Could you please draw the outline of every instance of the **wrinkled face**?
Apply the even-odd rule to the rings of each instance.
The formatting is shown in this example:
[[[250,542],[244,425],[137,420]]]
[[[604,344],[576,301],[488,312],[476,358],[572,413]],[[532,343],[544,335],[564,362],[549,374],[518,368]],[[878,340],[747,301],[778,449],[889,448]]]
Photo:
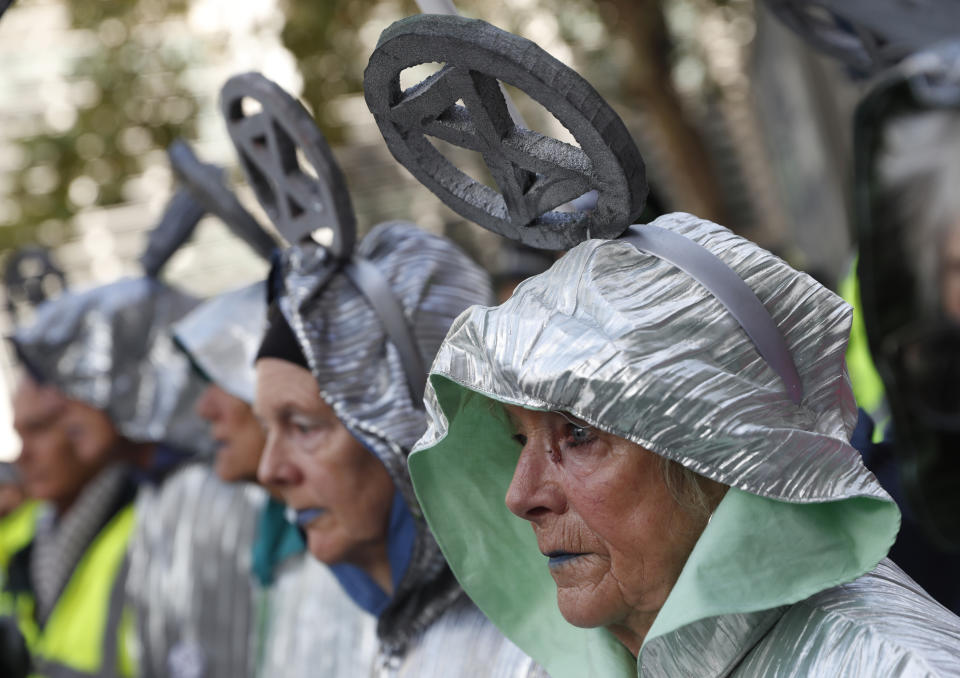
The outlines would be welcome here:
[[[257,363],[257,389],[254,409],[268,435],[258,474],[260,482],[276,488],[285,503],[298,512],[298,518],[306,534],[309,550],[317,559],[327,564],[348,562],[370,571],[387,564],[387,532],[394,491],[393,483],[383,464],[353,437],[319,395],[316,381],[308,370],[289,362],[273,358],[262,358]]]
[[[559,610],[569,622],[579,627],[647,628],[665,601],[706,522],[706,518],[697,518],[679,505],[664,482],[659,456],[629,441],[579,424],[570,416],[507,406],[508,413],[516,428],[516,438],[523,446],[506,498],[508,509],[531,523],[545,562],[557,585]]]
[[[196,413],[210,423],[211,435],[218,445],[214,469],[218,476],[226,482],[255,482],[257,478],[257,470],[266,440],[263,429],[254,415],[251,407],[244,401],[228,393],[215,384],[209,384],[196,403]]]
[[[23,443],[17,463],[27,495],[33,498],[50,501],[62,508],[68,507],[80,490],[110,460],[116,441],[116,433],[106,416],[102,413],[76,401],[69,400],[53,387],[41,386],[27,377],[19,385],[13,400],[14,426]]]

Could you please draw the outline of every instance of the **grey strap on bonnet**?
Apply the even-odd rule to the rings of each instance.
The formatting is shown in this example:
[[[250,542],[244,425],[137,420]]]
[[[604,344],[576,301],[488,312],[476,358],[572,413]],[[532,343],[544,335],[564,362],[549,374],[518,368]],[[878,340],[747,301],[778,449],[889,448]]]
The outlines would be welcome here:
[[[329,146],[311,116],[301,104],[278,85],[258,73],[245,73],[230,78],[221,91],[221,105],[229,133],[236,147],[246,175],[259,201],[283,237],[293,245],[318,241],[318,232],[327,229],[333,234],[332,243],[325,248],[335,261],[333,271],[341,271],[369,302],[388,337],[398,352],[414,407],[422,408],[427,372],[411,327],[405,317],[402,305],[379,269],[370,262],[355,255],[356,222],[345,180]],[[259,110],[244,109],[247,101],[259,104]]]
[[[364,74],[365,98],[393,155],[450,208],[491,231],[535,248],[564,249],[592,237],[615,238],[630,229],[624,239],[640,249],[674,264],[708,289],[740,324],[769,366],[780,376],[791,400],[799,405],[803,397],[803,386],[783,335],[752,289],[723,261],[693,240],[658,227],[629,225],[641,213],[647,190],[640,153],[619,117],[584,79],[531,42],[480,21],[447,15],[419,15],[398,21],[383,32]],[[540,103],[575,136],[579,148],[519,127],[509,119],[499,80],[514,85]],[[504,196],[468,177],[437,151],[426,137],[433,136],[482,153]],[[593,210],[579,210],[570,215],[548,211],[584,192],[583,188],[597,189],[599,199]],[[404,91],[400,86],[400,72],[408,68],[434,62],[444,63],[442,70]],[[566,190],[538,193],[535,189],[552,181]],[[491,129],[499,133],[500,150],[490,149]],[[518,176],[527,192],[516,192]]]
[[[661,227],[649,225],[634,226],[621,238],[639,250],[656,256],[683,270],[711,292],[737,321],[753,342],[758,351],[767,363],[781,378],[792,401],[799,405],[803,397],[803,386],[788,347],[781,332],[766,309],[753,291],[734,270],[708,250],[690,239]]]

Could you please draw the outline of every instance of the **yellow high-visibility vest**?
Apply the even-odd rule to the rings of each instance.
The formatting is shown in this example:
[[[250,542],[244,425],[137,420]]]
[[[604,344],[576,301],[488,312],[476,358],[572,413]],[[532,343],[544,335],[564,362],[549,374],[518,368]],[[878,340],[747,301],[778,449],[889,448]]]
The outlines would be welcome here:
[[[2,573],[6,571],[9,562],[13,555],[25,547],[32,541],[35,533],[37,519],[41,502],[31,500],[23,503],[12,512],[0,519],[0,588],[3,584]]]
[[[846,355],[846,364],[853,391],[858,405],[871,416],[875,425],[873,441],[878,442],[883,439],[883,432],[889,422],[889,415],[886,403],[884,385],[875,367],[869,346],[861,305],[859,281],[857,274],[856,260],[854,260],[846,276],[840,281],[838,291],[842,298],[853,307],[852,325]]]
[[[31,678],[75,678],[110,677],[127,678],[136,674],[131,654],[135,630],[132,616],[125,610],[124,597],[127,546],[134,526],[134,510],[131,504],[119,511],[96,536],[80,560],[42,628],[36,622],[34,597],[28,592],[4,590],[0,595],[0,615],[15,617],[33,660]]]

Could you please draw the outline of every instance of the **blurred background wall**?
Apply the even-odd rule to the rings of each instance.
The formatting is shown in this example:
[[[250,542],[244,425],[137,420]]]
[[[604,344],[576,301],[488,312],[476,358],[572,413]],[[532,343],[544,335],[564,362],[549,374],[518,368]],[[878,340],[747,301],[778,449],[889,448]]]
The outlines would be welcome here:
[[[18,0],[0,22],[0,267],[9,268],[10,254],[27,245],[41,245],[64,272],[68,286],[83,287],[136,273],[146,232],[156,223],[174,187],[164,148],[178,136],[190,142],[202,158],[227,167],[245,205],[260,215],[242,181],[216,105],[220,85],[233,73],[256,69],[302,98],[315,115],[345,171],[362,232],[385,219],[404,218],[455,238],[485,265],[492,265],[499,241],[450,212],[391,158],[362,99],[362,71],[381,31],[395,20],[418,11],[411,0]],[[846,214],[850,116],[859,91],[837,65],[818,58],[750,0],[457,0],[459,10],[531,39],[587,78],[623,117],[645,156],[659,206],[665,211],[685,210],[719,222],[756,241],[832,286],[845,273],[852,251]],[[264,276],[266,266],[210,218],[166,270],[165,278],[204,297]],[[14,456],[19,448],[10,428],[8,390],[14,377],[7,345],[0,357],[0,460]],[[561,135],[556,122],[539,107],[520,101],[521,110],[534,127]],[[0,313],[0,331],[8,335],[16,319],[29,319],[29,307]]]

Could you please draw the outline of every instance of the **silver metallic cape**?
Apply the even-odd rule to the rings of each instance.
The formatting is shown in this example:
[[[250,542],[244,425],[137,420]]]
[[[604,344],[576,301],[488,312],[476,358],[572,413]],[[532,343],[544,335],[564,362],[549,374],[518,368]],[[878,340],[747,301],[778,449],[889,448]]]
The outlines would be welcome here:
[[[193,298],[156,280],[148,278],[127,278],[81,292],[69,292],[40,306],[32,325],[16,330],[12,340],[19,356],[33,372],[55,385],[69,396],[106,412],[123,435],[136,442],[165,442],[185,452],[206,453],[212,451],[212,443],[206,433],[206,426],[192,411],[194,401],[204,386],[169,335],[169,325],[197,305]]]
[[[875,569],[852,582],[825,590],[795,604],[752,614],[732,615],[700,621],[659,640],[644,650],[644,662],[639,675],[645,678],[673,678],[680,676],[753,678],[757,677],[836,676],[866,678],[943,678],[960,675],[960,620],[936,602],[891,561],[885,558]]]
[[[468,631],[435,627],[438,618],[463,595],[426,525],[415,498],[406,465],[408,451],[427,426],[421,403],[412,403],[400,359],[369,302],[345,275],[335,271],[324,248],[303,245],[286,250],[282,263],[285,292],[279,305],[298,338],[324,399],[350,431],[383,462],[415,518],[418,530],[411,563],[386,610],[379,616],[378,633],[383,675],[456,675],[438,665],[438,673],[402,672],[402,666],[437,633],[446,634],[450,656],[466,651],[471,641]],[[359,244],[355,253],[377,267],[398,299],[426,363],[434,356],[452,322],[469,305],[489,302],[492,296],[487,275],[451,242],[406,223],[394,222],[375,227]],[[511,644],[491,626],[488,630],[504,645]],[[526,675],[514,667],[499,675]],[[483,625],[471,622],[469,629]]]
[[[255,392],[255,374],[254,363],[266,326],[266,284],[260,282],[223,294],[205,302],[174,325],[173,330],[175,339],[206,377],[230,394],[249,404],[253,403]]]
[[[411,651],[400,661],[395,661],[380,667],[378,675],[388,678],[438,678],[447,676],[461,678],[548,678],[548,673],[501,634],[467,598],[463,597],[451,607],[411,644]]]
[[[141,678],[234,678],[251,676],[254,664],[253,643],[253,587],[250,574],[252,544],[258,515],[265,494],[254,486],[226,485],[205,465],[192,464],[174,473],[159,488],[145,487],[139,493],[136,506],[137,524],[131,543],[128,594],[137,617],[140,650]]]
[[[376,619],[358,607],[346,594],[329,569],[305,552],[291,557],[279,566],[275,582],[267,588],[258,587],[257,636],[255,643],[259,656],[256,674],[259,678],[313,678],[319,676],[334,678],[351,678],[368,676],[377,651]]]
[[[887,561],[877,564],[889,548],[898,526],[898,512],[848,442],[857,414],[843,362],[852,312],[840,298],[761,248],[715,224],[684,214],[671,214],[653,222],[701,244],[729,265],[755,292],[783,334],[804,385],[801,405],[792,403],[779,376],[763,361],[748,336],[712,294],[676,267],[625,242],[591,240],[571,250],[547,272],[523,282],[509,300],[497,308],[474,307],[457,319],[435,359],[426,398],[431,425],[409,458],[417,490],[428,519],[465,589],[507,634],[558,676],[588,675],[602,665],[604,675],[681,676],[869,676],[960,675],[960,622]],[[519,450],[496,401],[571,414],[732,488],[716,510],[649,633],[637,663],[604,630],[576,630],[557,615],[554,587],[528,527],[502,506]],[[568,638],[576,644],[563,660],[561,656]]]

